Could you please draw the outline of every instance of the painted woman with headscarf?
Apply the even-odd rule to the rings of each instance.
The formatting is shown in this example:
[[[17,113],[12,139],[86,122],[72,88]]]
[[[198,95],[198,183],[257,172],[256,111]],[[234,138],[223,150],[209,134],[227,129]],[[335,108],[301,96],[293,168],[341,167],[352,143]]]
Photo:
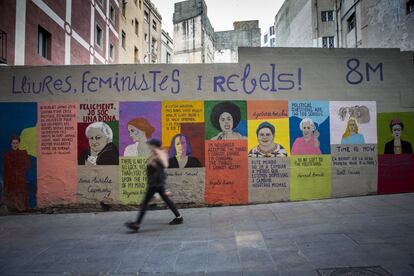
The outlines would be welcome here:
[[[257,139],[259,144],[249,151],[249,157],[287,157],[287,153],[285,149],[279,144],[274,141],[275,135],[275,127],[268,122],[262,122],[258,127],[256,131]]]

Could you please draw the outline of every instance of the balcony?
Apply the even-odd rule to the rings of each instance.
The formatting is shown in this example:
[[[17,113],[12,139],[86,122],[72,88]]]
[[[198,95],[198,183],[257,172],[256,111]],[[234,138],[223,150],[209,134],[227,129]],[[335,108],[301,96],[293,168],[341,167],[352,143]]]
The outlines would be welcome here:
[[[7,64],[7,33],[3,32],[5,31],[0,30],[0,64]]]

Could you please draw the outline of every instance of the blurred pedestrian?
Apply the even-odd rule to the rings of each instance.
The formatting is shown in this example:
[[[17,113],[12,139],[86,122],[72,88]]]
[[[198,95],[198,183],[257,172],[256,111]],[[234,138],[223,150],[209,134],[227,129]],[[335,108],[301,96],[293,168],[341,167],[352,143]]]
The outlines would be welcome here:
[[[150,156],[147,161],[147,190],[136,221],[134,222],[127,222],[125,225],[130,229],[137,231],[139,230],[141,224],[149,203],[155,193],[158,193],[174,214],[175,218],[169,222],[170,225],[181,224],[183,223],[183,218],[177,209],[175,205],[167,195],[164,187],[166,179],[166,175],[164,169],[168,167],[168,156],[165,151],[161,147],[161,141],[154,139],[147,142],[149,146],[150,150]]]

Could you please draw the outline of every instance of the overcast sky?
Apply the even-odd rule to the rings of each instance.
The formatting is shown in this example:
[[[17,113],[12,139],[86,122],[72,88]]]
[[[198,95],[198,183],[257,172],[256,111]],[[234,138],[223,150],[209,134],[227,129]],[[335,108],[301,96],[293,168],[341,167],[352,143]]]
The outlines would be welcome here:
[[[224,31],[233,29],[233,22],[236,21],[259,20],[259,25],[263,34],[269,26],[274,24],[274,18],[284,1],[285,0],[205,0],[207,7],[207,14],[215,31]],[[182,0],[151,0],[161,14],[163,28],[173,36],[173,25],[172,21],[174,9],[174,3],[178,2],[182,2]]]

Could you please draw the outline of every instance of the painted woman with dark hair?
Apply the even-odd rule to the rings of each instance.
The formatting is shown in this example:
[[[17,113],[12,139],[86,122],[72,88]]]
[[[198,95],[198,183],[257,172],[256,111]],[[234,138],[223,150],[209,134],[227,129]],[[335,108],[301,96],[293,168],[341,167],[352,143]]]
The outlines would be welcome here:
[[[213,125],[216,129],[220,131],[217,135],[211,138],[211,140],[234,140],[247,139],[239,133],[233,130],[238,126],[241,119],[241,115],[240,108],[236,105],[230,102],[222,102],[216,105],[215,105],[211,113],[210,119]]]
[[[385,147],[384,154],[399,154],[412,153],[412,147],[410,143],[401,139],[401,133],[404,129],[404,123],[397,119],[393,119],[390,123],[390,129],[394,138],[390,141],[385,144]]]
[[[9,207],[14,208],[20,211],[26,210],[28,206],[28,187],[27,189],[28,181],[25,175],[31,166],[30,158],[26,150],[22,150],[19,148],[20,144],[20,137],[16,136],[13,136],[10,141],[11,145],[11,150],[4,153],[3,157],[4,159],[4,185],[3,189],[4,193],[4,202],[8,208]]]
[[[169,168],[187,168],[202,167],[200,161],[195,157],[190,156],[191,154],[191,146],[188,139],[185,135],[181,134],[177,134],[172,138],[170,147],[169,152]]]

